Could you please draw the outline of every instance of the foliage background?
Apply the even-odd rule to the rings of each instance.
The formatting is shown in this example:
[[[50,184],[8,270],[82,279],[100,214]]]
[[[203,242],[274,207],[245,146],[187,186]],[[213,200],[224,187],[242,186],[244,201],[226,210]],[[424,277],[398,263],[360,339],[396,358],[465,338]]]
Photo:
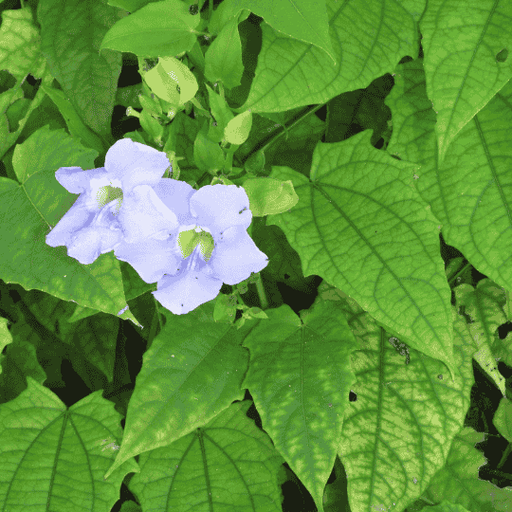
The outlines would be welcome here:
[[[229,510],[228,502],[238,510],[432,510],[511,511],[512,470],[510,421],[510,310],[511,172],[510,4],[492,1],[464,2],[334,2],[301,3],[305,13],[298,21],[264,1],[200,2],[196,11],[183,2],[183,17],[197,13],[179,52],[172,36],[164,52],[149,35],[113,39],[111,29],[149,3],[162,20],[177,4],[142,0],[91,1],[35,0],[0,4],[1,211],[0,254],[1,371],[0,376],[0,502],[5,510],[134,509]],[[62,166],[100,167],[110,145],[123,136],[175,153],[182,179],[198,187],[221,175],[241,185],[249,175],[292,180],[301,202],[287,214],[254,218],[250,235],[271,261],[258,278],[234,287],[224,285],[218,298],[181,319],[161,309],[131,267],[106,254],[87,269],[44,243],[44,236],[76,199],[55,182],[54,171]],[[382,298],[374,289],[373,258],[362,250],[342,259],[380,222],[384,260],[425,271],[430,250],[443,307],[434,314],[453,324],[453,360],[401,319],[402,309],[388,282]],[[169,121],[165,107],[144,91],[139,64],[149,71],[163,54],[180,55],[200,84],[197,96]],[[252,109],[251,134],[228,161],[226,148],[213,147],[219,122],[211,104],[224,94],[231,116]],[[395,231],[384,223],[382,211],[354,198],[361,190],[391,209],[395,202],[422,227],[413,242],[430,248],[411,258],[403,222]],[[321,189],[363,236],[347,231],[319,193]],[[339,254],[330,261],[307,246],[321,240]],[[319,221],[312,232],[305,230],[316,207]],[[268,319],[253,318],[248,308],[263,308]],[[236,296],[242,309],[229,309],[226,298]],[[321,181],[334,168],[341,182]],[[452,383],[444,360],[460,373]],[[284,383],[302,392],[297,403]],[[185,365],[197,368],[178,381]],[[342,185],[353,194],[341,195]]]

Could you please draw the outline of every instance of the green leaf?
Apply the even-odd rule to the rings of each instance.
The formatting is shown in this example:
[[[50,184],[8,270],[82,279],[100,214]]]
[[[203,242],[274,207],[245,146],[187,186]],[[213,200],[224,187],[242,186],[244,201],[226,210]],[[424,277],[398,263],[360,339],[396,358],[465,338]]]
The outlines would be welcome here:
[[[196,169],[194,161],[194,143],[200,128],[199,121],[188,116],[183,112],[179,112],[170,125],[169,137],[173,137],[176,145],[175,148],[176,155],[185,159],[179,163],[180,168],[189,167],[189,173],[191,168]],[[190,179],[187,176],[186,180]]]
[[[0,457],[3,463],[0,485],[0,507],[5,510],[15,510],[22,504],[34,503],[34,496],[38,495],[37,504],[52,504],[52,509],[61,510],[61,505],[65,500],[69,511],[70,505],[67,496],[73,496],[73,508],[97,510],[92,504],[98,500],[109,510],[118,500],[120,486],[126,474],[140,470],[132,459],[108,481],[104,480],[103,475],[115,457],[123,433],[120,425],[121,415],[115,411],[114,404],[101,396],[102,390],[96,391],[73,405],[68,409],[54,393],[28,377],[27,381],[28,387],[17,398],[0,406]]]
[[[225,0],[225,14],[221,17],[224,22],[228,16],[246,9],[261,17],[278,32],[308,44],[316,46],[330,61],[330,67],[336,60],[336,53],[333,49],[333,45],[330,38],[326,5],[325,0],[318,0],[314,2],[306,0]],[[219,24],[217,20],[214,28],[218,29]]]
[[[259,429],[246,414],[252,402],[245,401],[233,404],[221,411],[206,425],[177,440],[170,446],[153,450],[140,456],[141,471],[130,480],[130,488],[138,497],[143,510],[183,510],[185,503],[198,503],[198,496],[206,496],[211,510],[227,510],[263,512],[281,512],[281,490],[277,483],[277,476],[283,460],[276,451],[267,435]],[[194,475],[193,484],[188,477],[182,478],[184,469],[188,475]]]
[[[252,124],[252,115],[250,111],[246,111],[236,116],[228,122],[224,131],[225,140],[231,144],[239,145],[244,143],[247,139],[251,130]]]
[[[510,30],[510,18],[512,14],[512,4],[508,2],[498,7],[492,3],[487,4],[471,3],[466,5],[455,2],[429,2],[421,18],[419,26],[423,40],[424,56],[423,60],[428,94],[437,117],[435,128],[438,144],[439,163],[443,162],[449,146],[461,130],[512,78],[512,67],[510,63],[501,61],[497,56],[503,48],[512,48],[512,34]]]
[[[422,61],[412,61],[399,66],[395,78],[395,85],[386,100],[392,111],[393,121],[393,133],[386,151],[422,166],[416,174],[415,186],[426,204],[430,204],[433,213],[439,220],[445,242],[461,251],[474,267],[507,290],[512,290],[512,260],[509,255],[512,244],[512,234],[510,213],[512,209],[512,175],[506,162],[512,158],[512,111],[510,107],[512,100],[512,82],[508,83],[459,133],[447,151],[443,164],[439,164],[437,157],[439,150],[435,131],[439,123],[427,95],[427,87]]]
[[[5,318],[0,318],[0,362],[2,359],[1,355],[5,347],[12,343],[12,336],[9,331],[8,326],[8,320]]]
[[[217,35],[222,29],[228,23],[236,16],[240,24],[250,16],[250,11],[246,9],[241,8],[238,2],[228,1],[223,1],[215,10],[212,17],[209,21],[208,26],[208,32],[213,35]]]
[[[254,112],[278,112],[307,105],[324,103],[341,93],[367,87],[372,80],[387,73],[394,73],[397,64],[404,55],[417,57],[419,48],[417,26],[412,16],[404,9],[398,10],[395,3],[386,3],[382,8],[369,11],[365,2],[357,2],[348,10],[343,2],[327,0],[327,8],[331,37],[336,42],[333,47],[336,64],[323,50],[310,44],[289,38],[267,23],[261,23],[262,45],[249,95],[246,101],[238,110],[243,111],[250,108]],[[354,17],[364,19],[364,23],[354,23]]]
[[[206,124],[197,134],[194,144],[194,160],[196,165],[200,170],[215,174],[224,167],[225,161],[224,153],[218,144],[210,140],[207,135]]]
[[[450,369],[453,378],[456,373],[453,363],[452,332],[453,328],[450,307],[450,290],[444,274],[444,263],[440,255],[438,222],[412,186],[414,165],[394,159],[370,145],[371,132],[364,131],[343,142],[330,144],[318,143],[313,155],[313,163],[309,179],[289,168],[274,166],[270,177],[285,181],[291,179],[300,202],[291,211],[267,218],[267,225],[277,225],[284,231],[291,246],[300,254],[304,276],[315,274],[346,292],[377,320],[413,347],[432,357],[443,361]]]
[[[228,295],[221,293],[216,297],[215,303],[215,307],[214,311],[213,316],[215,322],[220,322],[232,324],[234,322],[237,309],[237,301],[236,297],[232,295]]]
[[[355,381],[355,376],[351,368],[350,355],[358,346],[344,317],[336,314],[336,308],[332,304],[324,302],[303,313],[300,318],[287,305],[265,311],[270,318],[253,326],[243,343],[250,351],[249,369],[242,386],[250,391],[262,420],[262,427],[270,435],[277,449],[312,495],[319,511],[323,512],[322,496],[325,485],[333,467],[343,423],[343,416],[349,407],[348,394]]]
[[[24,78],[29,72],[35,77],[41,77],[44,72],[45,64],[44,57],[41,53],[40,48],[40,37],[39,32],[33,21],[32,11],[29,9],[22,9],[20,10],[4,10],[2,13],[2,22],[0,30],[0,39],[1,43],[0,56],[0,63],[3,69],[8,69],[10,73],[19,80]]]
[[[184,51],[190,51],[196,42],[196,36],[194,32],[200,21],[200,16],[194,16],[189,13],[189,7],[179,0],[165,0],[160,2],[150,3],[129,16],[120,20],[107,32],[101,44],[100,49],[108,48],[122,52],[131,52],[140,57],[169,56],[174,56]]]
[[[263,174],[266,161],[265,153],[261,150],[254,153],[245,161],[244,166],[245,171],[250,174],[256,175]]]
[[[125,107],[141,108],[139,96],[142,92],[142,86],[139,82],[138,84],[123,87],[119,87],[117,90],[115,103],[117,105],[121,105]]]
[[[31,9],[22,9],[20,10],[6,10],[2,12],[2,23],[0,29],[0,68],[9,72],[17,83],[12,87],[0,94],[0,146],[0,158],[3,158],[5,154],[16,141],[20,135],[33,110],[37,108],[44,98],[44,92],[38,91],[24,117],[19,122],[17,129],[11,131],[7,117],[7,112],[10,106],[24,97],[21,85],[30,72],[34,78],[47,78],[46,63],[40,49],[40,39],[39,32],[34,24]]]
[[[245,180],[243,186],[250,200],[250,208],[254,217],[263,216],[281,213],[292,208],[298,203],[299,199],[293,188],[293,185],[291,181],[282,182],[278,180],[266,177]]]
[[[145,354],[141,371],[138,375],[135,388],[129,403],[122,445],[115,463],[109,470],[109,474],[132,456],[158,448],[167,446],[198,428],[202,427],[230,405],[233,400],[242,400],[244,395],[241,384],[248,362],[249,354],[240,344],[236,329],[230,325],[213,322],[213,304],[208,302],[186,315],[174,315],[162,308],[163,313],[168,316],[166,324]]]
[[[63,91],[53,88],[43,83],[40,86],[46,95],[47,94],[57,107],[65,120],[71,135],[80,141],[87,147],[95,150],[100,154],[109,149],[104,147],[100,138],[85,125],[68,98]]]
[[[10,329],[16,338],[14,342],[7,346],[5,356],[0,354],[0,360],[2,364],[2,371],[0,374],[0,402],[3,403],[13,400],[22,392],[27,388],[27,377],[30,377],[42,385],[45,381],[48,382],[48,375],[40,364],[37,357],[36,348],[25,336],[27,330],[32,330],[26,324],[24,325],[25,331],[21,336],[17,336],[20,326],[16,324]]]
[[[172,105],[181,106],[192,99],[196,95],[198,88],[198,84],[196,79],[187,66],[177,59],[172,57],[160,57],[157,65],[143,75],[144,80],[155,94]],[[180,89],[180,93],[177,92],[177,85]]]
[[[216,93],[206,84],[205,85],[208,92],[210,109],[216,123],[216,126],[210,125],[208,133],[208,137],[215,142],[221,142],[224,136],[224,130],[228,123],[234,116],[226,101],[220,95]]]
[[[153,117],[147,110],[143,110],[140,114],[139,119],[141,126],[152,142],[163,146],[162,142],[162,138],[164,134],[164,127],[160,124],[158,120]]]
[[[59,0],[49,0],[38,3],[37,18],[41,26],[41,50],[45,56],[52,74],[58,81],[66,95],[71,101],[76,111],[95,132],[105,137],[111,136],[111,122],[118,80],[122,65],[122,58],[119,53],[107,51],[100,55],[98,51],[97,43],[122,14],[120,10],[95,0],[70,0],[63,3]],[[91,19],[94,19],[94,31],[91,30]]]
[[[160,0],[108,0],[108,4],[113,6],[122,8],[131,13],[143,7],[149,3],[158,1]]]
[[[440,470],[431,481],[425,496],[428,500],[435,503],[447,500],[465,507],[470,511],[509,512],[512,501],[512,487],[499,488],[491,482],[479,478],[479,471],[488,461],[482,452],[474,446],[485,440],[486,435],[475,431],[471,428],[465,426],[455,438],[450,448],[445,467]]]
[[[89,308],[83,308],[73,302],[65,302],[53,296],[38,290],[31,290],[23,295],[23,303],[35,318],[34,322],[39,322],[38,330],[42,326],[57,336],[62,343],[66,343],[70,348],[83,361],[93,364],[107,377],[108,381],[112,382],[114,377],[115,349],[120,324],[119,319],[111,315],[105,314]],[[97,331],[102,331],[102,336],[90,336]],[[46,338],[43,332],[42,339]]]
[[[347,475],[350,507],[353,511],[381,510],[395,502],[395,510],[402,510],[419,497],[432,478],[445,464],[453,440],[462,426],[469,407],[471,390],[474,380],[471,354],[472,346],[466,346],[460,338],[455,339],[455,366],[460,369],[453,381],[446,377],[443,364],[410,347],[400,353],[395,349],[399,341],[383,328],[350,296],[324,282],[319,289],[319,301],[326,300],[336,306],[333,315],[345,317],[360,347],[350,357],[357,379],[351,388],[356,398],[345,413],[338,451]],[[450,313],[457,317],[452,307]]]
[[[493,418],[493,423],[503,437],[510,443],[512,442],[512,405],[510,400],[505,398],[506,399],[501,400],[498,408]]]
[[[498,327],[507,322],[501,303],[505,301],[505,292],[488,278],[479,281],[476,288],[467,284],[461,284],[454,289],[457,307],[459,311],[463,308],[464,316],[467,320],[466,328],[463,332],[467,339],[466,343],[473,346],[473,357],[492,380],[505,397],[506,393],[505,380],[497,368],[497,358],[493,354],[494,337]],[[511,362],[509,355],[504,362]]]
[[[240,35],[238,31],[239,18],[234,18],[224,26],[217,37],[210,46],[207,51],[205,57],[205,75],[209,81],[214,82],[221,81],[227,88],[231,89],[241,84],[241,80],[244,70],[242,59],[242,49]]]
[[[77,196],[70,193],[56,181],[55,172],[61,167],[78,166],[84,169],[94,168],[94,160],[98,153],[81,145],[61,130],[51,131],[45,126],[30,136],[23,144],[17,145],[13,158],[14,171],[20,183],[6,178],[0,178],[0,215],[4,221],[0,225],[0,255],[2,262],[0,269],[0,278],[9,283],[17,283],[27,290],[36,289],[44,291],[66,301],[74,300],[81,305],[115,315],[126,306],[119,263],[111,253],[101,255],[92,265],[82,265],[75,259],[67,256],[65,247],[49,247],[45,241],[45,236],[75,202]]]

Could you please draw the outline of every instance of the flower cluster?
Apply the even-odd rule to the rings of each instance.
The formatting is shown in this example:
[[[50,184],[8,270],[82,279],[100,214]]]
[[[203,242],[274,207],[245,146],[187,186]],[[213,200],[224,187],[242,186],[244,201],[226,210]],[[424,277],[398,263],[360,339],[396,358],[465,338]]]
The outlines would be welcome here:
[[[153,294],[161,304],[175,314],[185,314],[217,296],[223,283],[235,285],[267,266],[268,258],[256,246],[246,231],[252,220],[248,197],[244,189],[233,185],[207,185],[196,191],[187,183],[162,177],[170,163],[165,153],[128,139],[121,139],[110,148],[105,157],[105,167],[84,171],[78,167],[63,167],[56,172],[56,178],[62,186],[79,197],[70,209],[46,237],[47,244],[53,247],[66,245],[68,254],[83,264],[91,264],[102,254],[113,250],[118,259],[129,263],[146,283],[157,282],[157,289]]]

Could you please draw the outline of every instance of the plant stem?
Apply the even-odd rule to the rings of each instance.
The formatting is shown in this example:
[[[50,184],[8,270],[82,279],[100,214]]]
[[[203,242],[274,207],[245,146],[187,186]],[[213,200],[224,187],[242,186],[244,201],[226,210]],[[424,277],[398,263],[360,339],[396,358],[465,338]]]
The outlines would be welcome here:
[[[243,160],[243,161],[239,167],[243,167],[243,165],[253,153],[260,151],[264,151],[272,144],[276,141],[284,134],[291,130],[309,116],[313,114],[322,107],[324,106],[324,104],[320,104],[308,108],[297,116],[288,126],[284,126],[278,131],[274,134],[269,137],[266,141],[260,144],[253,148]]]
[[[258,273],[255,278],[255,282],[260,302],[261,307],[262,311],[268,308],[268,303],[264,289],[261,277],[262,276]]]

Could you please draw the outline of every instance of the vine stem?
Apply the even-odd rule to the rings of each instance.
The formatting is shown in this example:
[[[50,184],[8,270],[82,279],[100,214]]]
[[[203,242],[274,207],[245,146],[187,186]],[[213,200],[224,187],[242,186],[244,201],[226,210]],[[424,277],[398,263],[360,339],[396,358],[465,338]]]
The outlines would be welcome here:
[[[300,114],[296,117],[294,121],[287,126],[282,126],[281,130],[272,135],[262,144],[257,146],[250,151],[244,159],[240,163],[239,167],[243,167],[245,163],[249,158],[253,154],[259,151],[265,151],[268,147],[279,139],[283,134],[287,133],[309,116],[313,114],[318,110],[324,106],[324,104],[320,104],[312,107],[308,107]]]
[[[256,276],[255,281],[256,286],[258,295],[260,301],[261,309],[264,310],[268,308],[268,303],[264,289],[261,277],[262,276],[258,273]]]

